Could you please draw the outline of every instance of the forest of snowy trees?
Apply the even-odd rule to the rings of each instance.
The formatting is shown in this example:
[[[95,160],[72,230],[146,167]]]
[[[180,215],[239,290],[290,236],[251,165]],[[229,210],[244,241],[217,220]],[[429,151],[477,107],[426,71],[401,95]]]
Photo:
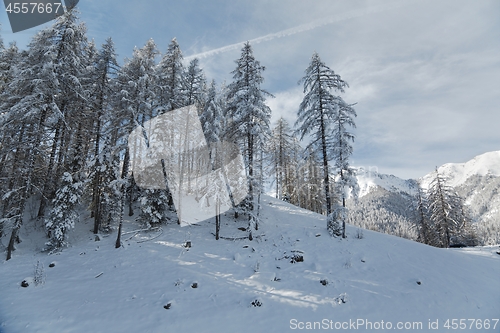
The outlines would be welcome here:
[[[346,84],[332,71],[325,74],[340,82],[338,88],[322,80],[317,87],[312,71],[304,79],[304,89],[311,89],[310,100],[303,103],[301,110],[318,114],[309,116],[324,122],[314,135],[323,139],[323,156],[317,155],[313,146],[303,151],[293,131],[283,118],[272,130],[270,109],[265,102],[273,96],[262,88],[264,68],[256,58],[249,42],[244,45],[229,84],[208,83],[197,59],[185,64],[179,44],[173,39],[163,55],[151,39],[141,48],[136,48],[122,66],[118,64],[111,37],[100,48],[87,38],[85,24],[79,21],[77,11],[73,10],[58,18],[53,25],[38,32],[25,50],[19,50],[14,42],[9,46],[1,45],[1,134],[0,157],[1,235],[9,236],[7,259],[11,258],[23,222],[27,222],[27,206],[30,205],[30,217],[43,222],[48,239],[47,250],[56,250],[66,245],[68,232],[79,220],[79,211],[85,206],[91,213],[94,234],[118,229],[117,246],[120,246],[120,232],[124,214],[133,215],[136,207],[140,209],[140,219],[148,229],[169,222],[179,222],[171,193],[167,185],[164,189],[141,189],[135,183],[127,141],[130,133],[150,120],[173,110],[192,105],[196,108],[207,142],[211,149],[216,149],[220,141],[229,142],[238,145],[245,161],[248,195],[244,201],[234,207],[234,214],[246,216],[249,222],[248,237],[252,240],[252,231],[259,228],[260,197],[270,170],[281,175],[276,180],[277,195],[283,199],[321,213],[331,213],[330,187],[328,165],[336,149],[335,135],[344,138],[342,119],[333,119],[340,106],[350,108],[340,97],[334,97],[327,91],[336,89],[342,91]],[[187,175],[196,172],[197,163],[194,157],[186,157]],[[210,152],[214,169],[220,154],[215,150]],[[162,161],[164,172],[168,173],[173,161]],[[301,127],[314,131],[318,124],[305,124]],[[314,54],[311,66],[320,59]],[[349,145],[347,158],[353,149]],[[347,133],[347,139],[352,140],[352,135]]]
[[[259,226],[260,195],[265,191],[265,179],[271,179],[276,197],[312,211],[327,215],[327,227],[332,236],[345,237],[345,223],[350,221],[346,203],[348,196],[356,196],[357,186],[349,161],[353,148],[356,111],[340,95],[349,85],[314,53],[302,79],[305,97],[298,107],[297,122],[293,126],[282,118],[271,125],[271,111],[265,101],[273,95],[262,88],[265,68],[255,57],[250,43],[245,44],[232,72],[232,81],[227,84],[207,80],[197,58],[185,64],[179,44],[174,37],[163,55],[152,40],[134,50],[132,56],[119,65],[111,37],[100,47],[87,38],[85,24],[79,21],[77,10],[72,10],[59,17],[52,26],[39,31],[32,39],[26,50],[19,50],[15,43],[8,46],[0,44],[0,236],[8,236],[7,260],[12,257],[22,224],[35,220],[42,221],[47,235],[47,251],[55,251],[66,245],[68,232],[79,220],[79,212],[83,206],[91,213],[94,234],[118,230],[116,245],[120,247],[120,233],[124,214],[133,215],[136,208],[140,208],[140,218],[148,229],[167,223],[177,223],[176,208],[169,189],[141,189],[135,183],[131,168],[131,154],[127,145],[128,135],[137,127],[158,116],[182,107],[195,105],[210,150],[211,168],[221,163],[216,144],[223,141],[238,145],[244,159],[248,194],[244,201],[233,207],[233,213],[248,218],[248,239]],[[447,191],[438,181],[439,192],[430,192],[427,198],[431,202],[419,221],[419,241],[438,246],[450,246],[457,229],[467,222],[464,216],[451,219],[447,209],[457,212],[464,209],[457,200],[446,194],[450,202],[440,202],[434,196]],[[186,157],[187,174],[192,174],[198,166],[195,157]],[[169,172],[169,161],[162,161],[164,174]],[[201,205],[211,192],[199,193]],[[218,239],[220,222],[215,235]],[[190,178],[185,181],[191,189]],[[430,227],[436,234],[428,233]]]

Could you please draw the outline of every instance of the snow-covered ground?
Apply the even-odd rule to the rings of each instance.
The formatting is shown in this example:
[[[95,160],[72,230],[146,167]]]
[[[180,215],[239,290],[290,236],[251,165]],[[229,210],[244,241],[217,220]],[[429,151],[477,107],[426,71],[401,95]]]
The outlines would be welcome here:
[[[36,238],[36,229],[24,230],[23,239],[11,261],[0,263],[0,333],[47,332],[285,332],[311,328],[336,330],[379,331],[444,332],[446,323],[466,326],[465,332],[500,332],[500,324],[494,320],[500,318],[500,255],[495,254],[499,247],[476,249],[439,249],[392,236],[364,230],[362,238],[357,238],[358,229],[348,226],[348,239],[331,239],[326,230],[324,217],[269,197],[264,197],[262,222],[254,240],[238,239],[214,239],[214,221],[182,228],[176,225],[163,226],[163,232],[128,233],[123,236],[124,247],[114,249],[115,233],[97,242],[91,232],[92,220],[80,224],[71,234],[73,245],[55,256],[34,251],[42,247],[43,238]],[[223,222],[221,233],[226,238],[244,238],[248,233],[237,229],[246,226],[245,218],[234,222],[227,217]],[[37,286],[33,284],[34,266],[38,260],[43,265],[45,282]],[[125,233],[140,228],[132,219],[126,224]],[[26,289],[19,285],[24,279],[31,284]],[[187,240],[192,242],[190,249],[184,246]],[[304,261],[291,262],[300,255]]]

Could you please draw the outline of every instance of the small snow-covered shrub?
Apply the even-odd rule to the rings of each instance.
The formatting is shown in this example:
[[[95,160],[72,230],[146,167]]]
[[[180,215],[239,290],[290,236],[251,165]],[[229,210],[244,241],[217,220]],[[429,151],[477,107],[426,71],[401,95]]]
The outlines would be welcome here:
[[[362,229],[360,228],[358,228],[356,232],[355,237],[357,239],[362,239],[364,238],[364,234]]]
[[[144,224],[145,226],[149,228],[160,225],[162,223],[166,222],[167,218],[166,214],[168,210],[168,198],[167,194],[165,190],[147,189],[140,198],[139,200],[141,207],[141,212],[140,219]]]
[[[328,215],[327,220],[327,227],[329,234],[333,237],[338,237],[342,236],[342,225],[347,219],[347,208],[339,205],[337,205],[333,210],[331,214]]]

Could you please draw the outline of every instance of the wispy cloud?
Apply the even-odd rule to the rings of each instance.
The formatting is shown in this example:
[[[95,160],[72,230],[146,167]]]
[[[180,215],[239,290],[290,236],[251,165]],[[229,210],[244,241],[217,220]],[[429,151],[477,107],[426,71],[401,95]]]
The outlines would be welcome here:
[[[279,38],[283,38],[322,27],[328,25],[342,21],[360,17],[365,15],[372,14],[397,8],[402,6],[407,3],[397,2],[389,4],[369,7],[359,10],[355,10],[321,19],[277,32],[276,33],[272,33],[249,40],[252,45],[273,40]],[[194,58],[198,58],[201,59],[217,55],[221,53],[242,49],[241,48],[246,41],[245,41],[206,51],[185,57],[188,61]]]

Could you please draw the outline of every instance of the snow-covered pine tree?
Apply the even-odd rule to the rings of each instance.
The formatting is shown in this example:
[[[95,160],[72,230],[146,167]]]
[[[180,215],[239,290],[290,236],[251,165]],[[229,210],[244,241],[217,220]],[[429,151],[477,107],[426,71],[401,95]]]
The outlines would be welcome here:
[[[286,120],[282,116],[277,122],[275,127],[273,128],[271,137],[267,148],[269,152],[269,159],[271,163],[271,172],[274,173],[276,198],[290,202],[293,189],[294,179],[294,174],[292,171],[294,168],[294,150],[295,138],[292,129]]]
[[[212,80],[208,89],[201,114],[200,115],[200,120],[205,137],[206,140],[209,147],[218,142],[221,141],[222,129],[224,127],[223,116],[223,107],[220,102],[220,98],[217,89],[216,84],[214,80]]]
[[[185,70],[183,64],[183,56],[179,45],[175,37],[173,38],[169,45],[167,50],[158,64],[156,69],[158,78],[156,88],[156,104],[158,115],[187,105],[184,90],[186,88],[185,79]],[[200,74],[195,71],[192,73],[195,77]],[[194,67],[191,69],[195,69],[198,67]],[[195,62],[193,65],[197,65]]]
[[[305,151],[305,159],[304,164],[299,168],[300,173],[298,176],[300,180],[299,193],[301,197],[300,200],[303,208],[316,212],[320,214],[324,214],[325,198],[323,194],[322,178],[320,164],[318,154],[314,152],[312,147],[308,147]]]
[[[119,67],[116,59],[116,55],[112,39],[108,38],[94,58],[89,77],[91,77],[93,82],[92,90],[90,96],[91,106],[94,122],[93,127],[94,147],[92,157],[89,163],[89,178],[91,178],[92,203],[91,204],[92,214],[94,218],[94,226],[93,231],[96,235],[101,228],[103,220],[106,214],[103,215],[104,189],[111,184],[103,182],[106,181],[113,181],[115,177],[109,177],[112,166],[110,158],[107,151],[103,153],[104,149],[109,148],[106,145],[110,144],[110,140],[106,137],[110,135],[109,123],[105,120],[111,120],[109,113],[113,112],[110,106],[110,102],[113,93],[112,88],[112,79]],[[103,173],[108,172],[108,177]]]
[[[147,229],[148,228],[157,227],[161,224],[166,222],[167,218],[166,214],[168,210],[168,198],[164,190],[152,189],[145,189],[139,200],[141,207],[141,212],[140,219]]]
[[[183,63],[183,58],[182,51],[175,37],[170,42],[167,50],[156,67],[156,73],[155,74],[157,78],[155,88],[156,97],[154,106],[155,114],[159,115],[187,105],[185,92],[184,90],[186,86],[185,81],[185,69]],[[169,207],[171,210],[175,210],[172,195],[168,187],[166,189]],[[170,159],[162,163],[166,171],[174,169],[174,160]],[[175,133],[171,133],[170,141],[174,142]]]
[[[426,244],[432,245],[435,239],[435,235],[432,228],[427,209],[428,205],[425,194],[419,184],[417,189],[416,200],[417,207],[416,208],[416,223],[418,230],[418,236],[417,241]]]
[[[12,42],[9,47],[5,48],[1,44],[0,51],[0,96],[4,92],[6,88],[12,81],[16,73],[18,62],[20,57],[19,50],[16,43]]]
[[[332,213],[332,203],[330,189],[330,178],[328,161],[334,159],[333,134],[334,121],[338,115],[340,98],[332,94],[333,91],[343,92],[348,85],[345,81],[322,61],[317,53],[314,53],[304,76],[298,83],[303,83],[305,96],[299,107],[298,118],[295,125],[300,136],[301,140],[308,135],[312,136],[311,141],[307,147],[313,147],[315,151],[320,151],[322,155],[323,179],[323,185],[325,196],[327,216]]]
[[[129,173],[131,156],[128,148],[128,136],[136,126],[141,126],[154,115],[154,106],[156,102],[156,87],[158,82],[156,69],[155,58],[159,54],[156,45],[150,38],[142,49],[135,48],[131,59],[127,59],[125,64],[121,67],[117,74],[114,88],[116,92],[113,102],[113,107],[117,110],[115,116],[115,121],[112,126],[121,130],[111,136],[116,136],[117,147],[117,151],[124,152],[120,179],[116,184],[116,188],[121,191],[119,229],[116,244],[116,248],[120,247],[121,228],[123,221],[123,212],[126,198],[128,199],[129,215],[133,215],[133,211],[132,207],[134,195],[133,191],[134,189],[133,176]]]
[[[185,97],[185,106],[192,105],[197,109],[198,116],[203,112],[203,103],[205,99],[206,89],[206,80],[203,71],[199,66],[199,60],[195,57],[190,63],[183,76],[184,77],[183,84],[183,93]],[[195,170],[197,162],[197,155],[192,149],[189,154],[184,155],[185,160],[184,165],[186,165],[187,187],[187,191],[192,194],[193,191],[193,175],[200,173]]]
[[[449,248],[450,246],[461,242],[467,233],[470,220],[467,216],[464,208],[463,199],[450,187],[446,183],[446,181],[436,168],[434,177],[429,186],[427,199],[429,204],[429,210],[431,214],[430,219],[436,234],[436,243],[431,245]]]
[[[327,217],[327,230],[331,236],[340,237],[344,235],[344,232],[342,223],[346,221],[348,217],[348,211],[346,207],[341,205],[337,202],[333,202],[333,208],[332,212]]]
[[[183,91],[185,98],[185,105],[197,105],[199,111],[201,114],[203,102],[205,100],[206,88],[206,79],[202,69],[199,67],[199,59],[195,58],[190,61],[189,65],[184,74]]]
[[[206,97],[200,119],[205,138],[209,147],[209,156],[213,169],[217,164],[219,169],[225,155],[235,157],[237,153],[235,146],[229,145],[223,143],[226,124],[226,119],[224,116],[224,111],[227,107],[227,89],[223,83],[218,90],[213,79],[207,92]],[[236,205],[232,194],[230,188],[245,188],[248,184],[242,184],[242,178],[235,179],[227,178],[229,195],[236,219],[240,211],[240,205]],[[202,192],[206,192],[209,186],[208,182]]]
[[[34,184],[37,188],[41,185],[37,183],[39,167],[35,168],[36,164],[43,163],[42,158],[46,155],[40,150],[44,149],[45,136],[50,132],[50,125],[54,123],[52,119],[57,117],[60,111],[55,101],[59,84],[55,74],[51,38],[53,34],[52,29],[44,29],[36,34],[28,46],[28,51],[21,57],[16,74],[2,95],[2,112],[1,131],[4,136],[10,139],[8,147],[3,147],[14,153],[9,155],[11,170],[7,171],[10,175],[6,189],[9,196],[2,198],[5,200],[3,210],[10,222],[11,234],[7,251],[7,261],[11,258],[15,242],[18,238],[20,228],[22,224],[26,202],[31,194]]]
[[[342,227],[342,238],[346,238],[345,228],[348,211],[346,207],[346,200],[348,196],[348,189],[355,199],[359,191],[357,180],[355,179],[354,170],[350,168],[349,161],[353,151],[352,143],[354,140],[354,135],[349,131],[348,127],[355,128],[355,123],[353,118],[357,116],[355,111],[352,106],[347,104],[341,97],[338,97],[338,104],[332,120],[333,122],[331,130],[333,135],[328,138],[327,147],[331,149],[337,174],[336,180],[337,194],[342,203],[342,207],[343,213],[334,215],[338,218],[342,218],[342,220],[335,220],[329,217],[327,225],[333,232],[335,228],[331,223],[341,223]],[[336,210],[340,209],[338,206]]]
[[[221,217],[221,206],[232,206],[231,198],[224,194],[227,193],[228,187],[226,183],[226,178],[221,170],[225,161],[225,154],[229,153],[224,143],[219,141],[217,142],[212,142],[210,152],[211,165],[209,167],[211,170],[204,185],[201,190],[201,197],[199,201],[202,209],[206,209],[212,205],[215,211],[215,237],[217,241],[220,237]]]
[[[240,144],[244,152],[246,168],[248,180],[248,197],[244,206],[249,218],[249,239],[253,240],[252,231],[257,225],[256,217],[254,213],[254,208],[255,186],[260,192],[261,188],[261,184],[256,183],[255,162],[256,157],[260,156],[260,152],[263,148],[266,137],[270,135],[270,120],[271,110],[265,103],[266,97],[272,97],[272,95],[260,87],[264,80],[262,73],[265,69],[254,57],[252,48],[249,42],[246,42],[242,49],[240,58],[235,61],[237,65],[236,69],[231,72],[233,75],[233,82],[229,84],[227,98],[228,98],[227,107],[225,111],[225,116],[227,124],[224,136],[226,140]]]
[[[104,137],[102,141],[102,147],[97,158],[98,169],[90,164],[90,169],[99,173],[99,185],[97,200],[96,204],[98,205],[99,223],[98,230],[109,231],[114,221],[119,223],[120,209],[120,201],[121,197],[120,188],[120,177],[119,173],[120,167],[120,162],[119,157],[114,152],[116,145],[111,138]],[[94,174],[90,173],[89,175],[89,179],[93,179]]]
[[[80,180],[80,175],[76,174],[72,175],[68,172],[64,172],[62,180],[61,187],[56,191],[56,195],[52,203],[53,206],[49,215],[45,222],[45,226],[50,240],[45,244],[48,246],[48,250],[53,251],[67,245],[67,235],[69,230],[73,228],[79,219],[79,215],[77,211],[77,205],[80,201],[84,185]]]
[[[21,60],[21,56],[15,43],[11,43],[7,49],[4,49],[0,39],[0,125],[9,118],[9,108],[19,100],[20,96],[15,98],[10,94],[15,92],[7,87],[14,79],[18,72],[18,65]],[[0,199],[10,190],[15,184],[11,184],[17,179],[9,170],[17,170],[16,164],[20,162],[21,156],[23,153],[23,149],[12,149],[13,143],[17,143],[24,136],[23,132],[26,130],[26,125],[21,125],[21,132],[18,132],[19,128],[17,128],[13,131],[0,131]],[[0,200],[0,218],[6,216],[6,212],[9,208],[9,199]],[[0,222],[0,238],[3,234],[3,224]],[[17,139],[13,137],[17,134]]]
[[[88,94],[84,86],[84,75],[88,62],[86,28],[85,24],[79,22],[78,10],[71,10],[60,16],[51,27],[47,28],[45,36],[49,45],[48,49],[43,50],[52,56],[52,71],[57,83],[51,97],[57,106],[57,112],[54,118],[55,123],[52,127],[54,133],[50,150],[49,160],[45,168],[44,182],[41,188],[43,193],[38,213],[39,217],[43,216],[47,202],[53,198],[63,173],[69,171],[73,164],[69,157],[68,151],[77,144],[81,154],[85,155],[85,142],[89,137],[89,119],[86,115]]]

